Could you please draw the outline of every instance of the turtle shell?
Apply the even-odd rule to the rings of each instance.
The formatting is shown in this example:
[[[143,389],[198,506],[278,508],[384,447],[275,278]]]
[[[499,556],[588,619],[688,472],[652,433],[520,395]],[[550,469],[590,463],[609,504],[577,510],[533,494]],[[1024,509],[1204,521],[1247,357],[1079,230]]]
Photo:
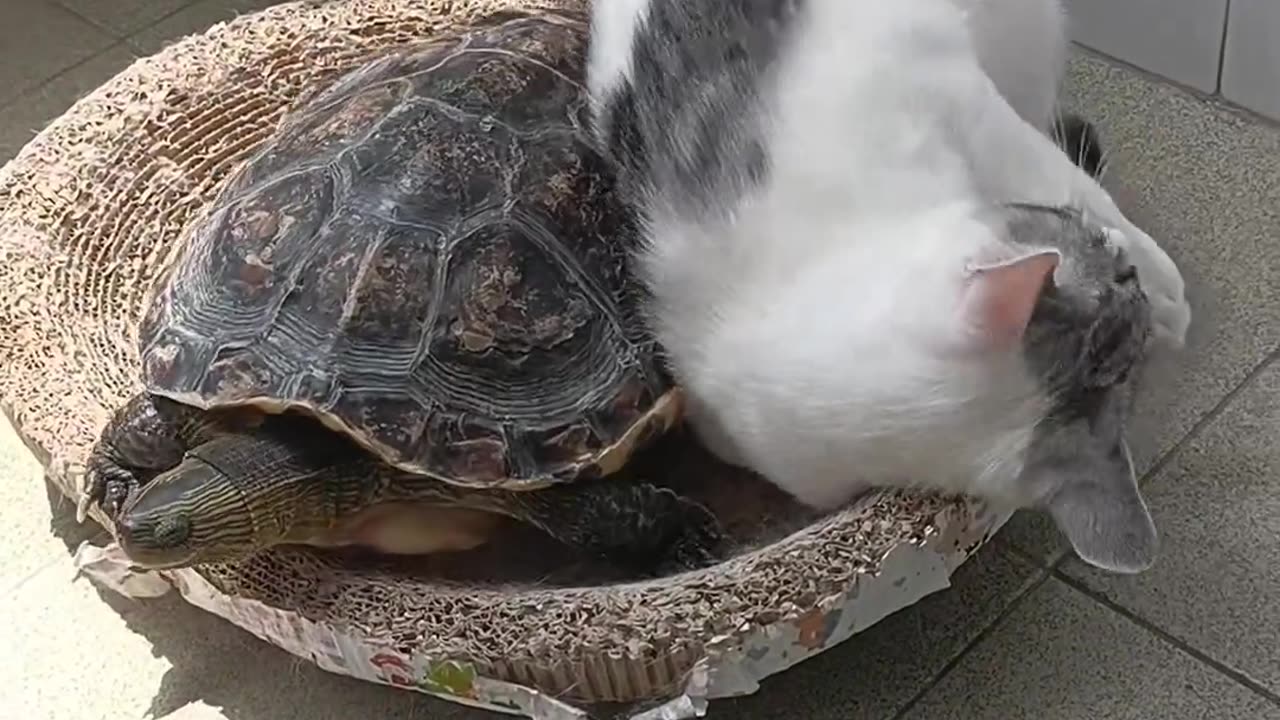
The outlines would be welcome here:
[[[201,407],[252,405],[274,412],[302,410],[350,436],[396,467],[472,487],[534,487],[614,472],[638,448],[668,428],[678,414],[678,399],[638,313],[639,288],[628,266],[637,236],[635,219],[589,140],[584,72],[587,26],[580,15],[512,16],[381,59],[350,73],[287,115],[274,135],[229,180],[201,221],[188,228],[184,250],[156,291],[139,333],[144,381],[153,393]]]

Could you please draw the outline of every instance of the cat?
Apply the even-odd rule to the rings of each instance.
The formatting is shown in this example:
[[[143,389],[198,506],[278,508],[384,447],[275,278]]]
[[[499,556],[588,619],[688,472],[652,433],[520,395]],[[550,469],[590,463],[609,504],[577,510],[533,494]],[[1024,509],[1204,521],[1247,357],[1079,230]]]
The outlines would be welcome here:
[[[1123,427],[1148,337],[1181,346],[1191,317],[1180,274],[1164,251],[1120,212],[1096,180],[1072,163],[1049,137],[1067,51],[1064,11],[1053,0],[598,0],[592,5],[587,77],[593,134],[641,215],[643,240],[635,265],[648,291],[649,318],[675,378],[687,390],[689,423],[712,451],[726,462],[749,467],[812,508],[834,510],[871,487],[917,487],[980,497],[999,505],[1045,509],[1084,561],[1113,572],[1139,572],[1154,562],[1156,530],[1137,485]]]

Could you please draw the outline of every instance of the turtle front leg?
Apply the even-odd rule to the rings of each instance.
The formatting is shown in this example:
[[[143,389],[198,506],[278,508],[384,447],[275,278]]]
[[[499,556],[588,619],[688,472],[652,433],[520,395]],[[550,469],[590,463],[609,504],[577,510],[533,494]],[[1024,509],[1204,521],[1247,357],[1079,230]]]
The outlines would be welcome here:
[[[645,483],[605,479],[524,492],[476,492],[486,496],[490,509],[534,525],[558,540],[592,554],[600,556],[636,574],[658,576],[705,567],[722,559],[725,536],[717,518],[703,506],[670,490]]]
[[[82,523],[90,504],[96,502],[110,518],[115,519],[123,506],[151,477],[180,463],[204,411],[144,392],[133,397],[117,411],[103,430],[88,459],[84,492],[78,504],[78,518]]]

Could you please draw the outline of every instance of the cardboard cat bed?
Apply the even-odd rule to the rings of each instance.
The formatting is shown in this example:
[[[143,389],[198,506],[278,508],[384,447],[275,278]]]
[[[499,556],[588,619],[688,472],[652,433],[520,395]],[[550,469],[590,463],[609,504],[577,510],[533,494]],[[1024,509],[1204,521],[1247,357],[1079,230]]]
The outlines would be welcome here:
[[[594,702],[628,703],[634,718],[682,718],[703,714],[708,699],[753,693],[761,680],[848,638],[893,612],[947,586],[949,576],[1006,518],[971,500],[893,493],[875,493],[834,516],[813,520],[766,487],[734,475],[687,489],[721,515],[739,550],[731,560],[709,569],[653,581],[629,581],[542,548],[536,538],[521,538],[452,557],[390,560],[290,547],[266,552],[244,563],[132,576],[116,546],[81,548],[76,560],[91,576],[136,597],[175,588],[189,601],[326,670],[497,710],[553,720],[583,717]],[[0,396],[4,410],[62,493],[77,497],[86,453],[114,407],[137,390],[136,326],[153,279],[173,257],[182,228],[197,218],[232,168],[264,140],[295,98],[378,54],[505,7],[576,7],[574,0],[347,0],[286,4],[221,25],[138,61],[55,120],[0,171],[0,307]]]

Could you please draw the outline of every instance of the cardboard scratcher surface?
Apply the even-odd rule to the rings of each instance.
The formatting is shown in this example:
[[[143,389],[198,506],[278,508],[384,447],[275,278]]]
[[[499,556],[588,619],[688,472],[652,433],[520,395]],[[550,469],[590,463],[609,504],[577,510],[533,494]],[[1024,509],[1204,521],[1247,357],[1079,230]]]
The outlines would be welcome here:
[[[498,546],[460,561],[391,562],[301,549],[273,550],[237,566],[211,566],[164,574],[188,599],[330,670],[533,716],[576,717],[570,702],[682,700],[662,717],[687,717],[705,697],[753,692],[757,680],[834,644],[890,612],[946,585],[947,576],[1001,522],[974,502],[898,493],[875,494],[836,516],[803,525],[763,488],[731,490],[725,497],[755,497],[758,513],[740,502],[739,554],[712,569],[649,582],[626,582],[590,568],[539,568],[553,553],[510,554]],[[285,4],[214,27],[138,62],[72,107],[0,170],[0,341],[0,400],[20,433],[64,493],[77,495],[87,452],[113,408],[138,389],[136,331],[152,283],[179,247],[183,228],[195,221],[232,169],[272,133],[279,119],[300,96],[378,54],[504,8],[582,8],[575,0],[350,0]],[[715,507],[715,487],[703,496]]]

